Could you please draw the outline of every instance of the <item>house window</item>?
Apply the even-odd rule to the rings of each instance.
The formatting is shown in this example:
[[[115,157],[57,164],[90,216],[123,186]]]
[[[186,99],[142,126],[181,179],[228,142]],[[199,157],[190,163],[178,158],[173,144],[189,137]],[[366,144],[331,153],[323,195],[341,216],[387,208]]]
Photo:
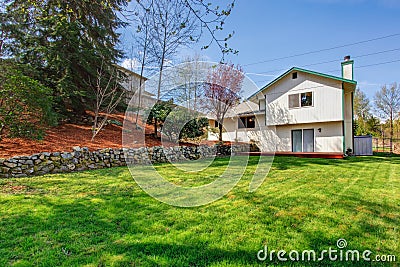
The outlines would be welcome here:
[[[289,108],[297,108],[301,105],[298,104],[300,103],[299,98],[299,94],[291,94],[293,95],[289,95]]]
[[[311,92],[305,92],[307,93],[293,94],[289,95],[289,108],[295,108],[312,106],[313,104],[313,93]]]
[[[248,117],[240,117],[238,120],[238,128],[255,128],[255,116],[252,116]]]
[[[214,126],[215,128],[219,128],[220,124],[218,121],[214,121]]]
[[[297,72],[293,72],[292,75],[292,79],[297,79],[298,76]]]
[[[301,96],[301,106],[304,107],[308,106],[312,106],[312,92],[305,92],[307,93],[302,93]]]
[[[260,101],[259,99],[259,110],[262,111],[266,109],[266,103],[265,99],[261,99]]]

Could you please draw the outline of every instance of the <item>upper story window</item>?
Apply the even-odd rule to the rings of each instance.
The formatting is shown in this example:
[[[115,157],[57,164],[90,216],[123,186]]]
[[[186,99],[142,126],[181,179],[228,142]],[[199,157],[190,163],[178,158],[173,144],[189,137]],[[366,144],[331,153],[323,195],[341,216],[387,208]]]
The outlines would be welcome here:
[[[300,107],[299,94],[293,94],[289,95],[289,108],[296,108]]]
[[[298,75],[298,73],[297,72],[293,72],[292,75],[292,79],[297,79]]]
[[[313,93],[311,92],[307,92],[305,93],[293,94],[289,95],[289,108],[295,108],[304,107],[308,107],[313,105]]]
[[[251,116],[247,117],[240,117],[238,120],[238,128],[255,128],[255,116]]]
[[[265,99],[261,99],[260,101],[259,99],[259,110],[262,111],[266,109],[266,103]]]
[[[312,92],[307,92],[305,93],[301,93],[301,107],[303,107],[312,106],[313,102]]]

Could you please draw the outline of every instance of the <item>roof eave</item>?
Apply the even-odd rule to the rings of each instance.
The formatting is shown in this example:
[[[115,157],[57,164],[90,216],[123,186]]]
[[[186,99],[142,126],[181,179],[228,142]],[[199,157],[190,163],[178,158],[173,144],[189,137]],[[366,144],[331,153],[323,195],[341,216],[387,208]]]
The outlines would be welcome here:
[[[145,81],[149,79],[144,76],[141,76],[141,75],[128,69],[117,64],[112,64],[120,70],[127,73],[138,77],[138,78],[142,77]]]
[[[292,68],[288,70],[264,86],[259,90],[246,99],[246,100],[251,101],[255,101],[254,96],[255,97],[260,93],[280,80],[286,76],[293,71],[298,71],[318,76],[337,80],[343,82],[351,84],[355,86],[358,85],[356,81],[343,78],[327,74],[317,72],[300,68],[296,67],[292,67]]]

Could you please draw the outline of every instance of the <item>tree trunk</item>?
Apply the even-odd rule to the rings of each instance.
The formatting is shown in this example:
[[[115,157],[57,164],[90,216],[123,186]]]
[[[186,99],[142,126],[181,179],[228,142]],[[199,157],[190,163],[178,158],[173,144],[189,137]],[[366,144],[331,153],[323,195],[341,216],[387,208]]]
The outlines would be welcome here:
[[[142,88],[142,84],[144,69],[145,59],[146,55],[147,45],[145,45],[143,53],[142,63],[140,77],[139,86],[138,91],[139,89],[138,100],[138,105],[137,110],[135,123],[136,127],[137,130],[138,128],[138,123],[139,111],[141,107],[141,98]]]
[[[157,118],[154,118],[154,135],[156,139],[158,137],[157,124],[158,123]]]
[[[158,83],[157,100],[158,101],[160,100],[161,94],[161,85],[163,69],[164,61],[165,61],[166,45],[167,32],[168,31],[164,30],[164,37],[163,48],[160,65],[159,79]],[[154,132],[155,138],[158,138],[157,124],[157,120],[155,117]]]
[[[164,32],[163,47],[161,59],[160,66],[159,80],[158,85],[157,100],[160,100],[161,90],[161,84],[163,68],[164,63],[165,59],[166,49],[167,35],[167,31],[164,27]],[[166,19],[168,19],[168,12],[166,15]]]
[[[93,125],[91,142],[93,142],[96,135],[97,135],[96,130],[97,132],[98,122],[98,109],[95,110],[95,115],[93,121]]]
[[[219,133],[219,141],[222,142],[223,138],[222,137],[223,127],[222,123],[218,123]]]
[[[158,84],[157,99],[158,102],[160,100],[161,92],[161,82],[162,78],[163,66],[163,59],[162,62],[160,65],[159,79]]]
[[[0,57],[2,56],[4,41],[6,38],[5,39],[5,35],[4,31],[1,31],[0,40]]]
[[[194,111],[197,111],[197,88],[195,85],[195,87],[194,90],[195,88],[194,95],[194,108],[193,106]]]

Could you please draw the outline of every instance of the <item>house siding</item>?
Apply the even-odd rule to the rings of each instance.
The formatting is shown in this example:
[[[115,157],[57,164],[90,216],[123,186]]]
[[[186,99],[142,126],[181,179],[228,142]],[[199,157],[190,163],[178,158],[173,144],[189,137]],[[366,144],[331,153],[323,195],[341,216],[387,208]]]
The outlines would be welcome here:
[[[351,82],[326,75],[321,75],[305,71],[293,69],[271,83],[262,90],[253,95],[250,99],[258,104],[263,104],[266,99],[266,109],[264,114],[256,114],[256,127],[252,129],[238,129],[237,118],[226,118],[224,124],[223,141],[239,141],[243,142],[254,141],[259,145],[262,152],[292,152],[292,131],[313,129],[314,135],[313,142],[313,152],[321,152],[344,153],[348,149],[353,149],[353,92],[355,88],[355,82]],[[311,106],[293,108],[289,108],[289,95],[306,93],[312,92],[313,102]],[[292,72],[297,72],[297,78],[293,79]],[[312,149],[306,142],[306,150]],[[217,141],[217,134],[214,138],[209,138]],[[263,110],[261,105],[257,110]]]
[[[353,96],[351,92],[346,92],[344,95],[344,124],[345,138],[344,149],[346,150],[350,149],[354,152],[353,137]]]
[[[298,79],[291,79],[291,75],[271,86],[265,93],[266,98],[268,102],[267,115],[267,125],[280,125],[291,124],[308,123],[323,122],[343,120],[342,101],[342,86],[341,82],[305,73],[298,73]],[[306,93],[307,92],[313,92],[313,104],[311,107],[289,108],[289,95],[294,94]]]
[[[276,151],[289,152],[293,151],[292,150],[291,130],[311,129],[315,130],[314,131],[314,152],[342,152],[343,138],[341,128],[342,122],[323,122],[325,123],[301,124],[294,125],[276,126],[276,133],[279,139],[279,143],[277,144]],[[322,129],[320,133],[318,129]]]
[[[262,152],[272,152],[276,151],[283,152],[292,152],[291,130],[310,129],[314,129],[314,152],[334,152],[339,153],[343,152],[342,121],[306,124],[284,125],[273,127],[262,126],[263,116],[256,116],[256,121],[262,124],[252,129],[237,129],[236,125],[234,120],[230,118],[224,121],[224,127],[223,140],[228,141],[249,142],[251,140],[262,143]],[[218,140],[218,134],[209,133],[209,140]],[[211,120],[209,125],[213,126],[214,121]],[[320,128],[322,132],[318,132]],[[264,135],[261,139],[260,135]]]
[[[238,129],[238,117],[232,117],[224,119],[223,128],[223,141],[230,141],[247,142],[251,141],[252,137],[251,132],[256,131],[260,131],[264,127],[265,123],[265,118],[264,114],[256,114],[255,117],[255,128],[247,128],[249,129],[244,128]],[[208,140],[217,141],[218,139],[218,133],[214,133],[209,131],[208,134]],[[214,129],[215,120],[209,120],[209,126]]]

